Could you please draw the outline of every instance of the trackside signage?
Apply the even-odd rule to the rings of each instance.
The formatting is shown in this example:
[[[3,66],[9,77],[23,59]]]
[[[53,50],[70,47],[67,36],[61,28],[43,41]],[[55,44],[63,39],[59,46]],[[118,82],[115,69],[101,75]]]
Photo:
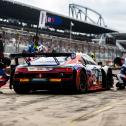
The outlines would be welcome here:
[[[39,24],[39,28],[44,28],[45,27],[46,19],[46,11],[40,11]]]

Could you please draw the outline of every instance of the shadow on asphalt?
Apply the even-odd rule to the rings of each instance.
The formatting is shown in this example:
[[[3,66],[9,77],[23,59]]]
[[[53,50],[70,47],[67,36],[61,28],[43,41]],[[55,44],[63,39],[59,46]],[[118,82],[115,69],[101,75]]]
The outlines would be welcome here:
[[[35,95],[39,94],[37,95],[48,95],[46,94],[51,95],[82,95],[96,93],[97,94],[98,93],[102,93],[104,91],[111,91],[109,90],[102,90],[90,91],[82,93],[77,92],[63,91],[58,90],[60,91],[53,91],[43,90],[39,90],[37,91],[33,91],[28,94],[32,95],[35,94]]]

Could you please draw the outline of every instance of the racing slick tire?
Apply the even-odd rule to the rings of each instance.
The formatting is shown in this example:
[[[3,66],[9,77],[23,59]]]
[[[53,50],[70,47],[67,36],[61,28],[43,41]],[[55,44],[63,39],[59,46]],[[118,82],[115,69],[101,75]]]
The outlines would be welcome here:
[[[114,83],[113,79],[112,70],[111,68],[108,68],[107,75],[103,69],[101,69],[102,75],[102,85],[103,89],[111,90],[110,89],[112,86],[113,88],[113,81]]]
[[[21,85],[20,83],[16,82],[17,83],[13,83],[13,87],[14,91],[18,94],[28,94],[30,92],[30,88],[29,87],[25,85]]]
[[[87,77],[84,71],[81,71],[80,74],[80,78],[79,91],[81,93],[86,93],[87,91]]]
[[[104,70],[102,69],[101,68],[102,76],[102,88],[105,89],[106,89],[107,85],[106,80],[106,74]]]
[[[108,68],[107,75],[106,74],[106,79],[107,87],[105,88],[109,89],[113,87],[114,80],[113,79],[112,69],[110,68]]]

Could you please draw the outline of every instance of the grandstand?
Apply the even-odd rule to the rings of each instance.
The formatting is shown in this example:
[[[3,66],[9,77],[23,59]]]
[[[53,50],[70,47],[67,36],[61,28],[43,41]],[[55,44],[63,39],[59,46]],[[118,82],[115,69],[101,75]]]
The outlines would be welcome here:
[[[126,33],[112,33],[111,35],[115,38],[116,42],[116,44],[123,53],[126,53]]]
[[[59,52],[83,52],[89,54],[94,53],[95,55],[96,61],[103,61],[107,63],[111,62],[114,58],[121,55],[121,53],[119,49],[115,46],[111,45],[107,46],[108,45],[99,45],[99,43],[95,43],[92,39],[101,34],[115,32],[115,31],[106,27],[97,25],[98,24],[93,24],[82,21],[69,17],[57,14],[44,10],[30,6],[17,2],[9,0],[1,0],[0,3],[0,29],[2,33],[4,31],[5,46],[5,50],[7,53],[20,52],[24,49],[31,40],[31,36],[36,35],[34,34],[39,34],[42,44],[47,47],[50,52],[54,49]],[[46,21],[43,28],[39,27],[39,23],[40,15],[41,12],[46,12],[46,16],[47,22]],[[75,25],[73,26],[72,27],[72,31],[70,31],[71,22]],[[71,34],[71,39],[70,36],[70,32]],[[9,48],[12,47],[14,48]]]
[[[72,29],[72,31],[84,33],[100,34],[103,33],[113,32],[115,31],[104,27],[99,26],[95,24],[90,24],[86,22],[84,22],[77,20],[76,19],[61,15],[57,14],[44,10],[30,6],[20,3],[10,0],[1,0],[0,3],[0,10],[1,24],[12,25],[24,27],[31,27],[29,28],[37,27],[37,26],[39,22],[40,12],[42,11],[46,12],[47,19],[46,26],[48,26],[55,29],[65,30],[69,30],[71,22],[73,22],[74,26]]]

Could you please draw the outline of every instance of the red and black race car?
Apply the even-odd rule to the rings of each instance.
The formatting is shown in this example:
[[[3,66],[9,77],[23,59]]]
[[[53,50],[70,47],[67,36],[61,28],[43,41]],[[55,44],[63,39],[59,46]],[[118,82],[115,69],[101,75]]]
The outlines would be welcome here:
[[[105,89],[109,89],[112,87],[113,83],[112,70],[108,67],[102,67],[96,64],[96,63],[92,58],[85,54],[81,53],[76,54],[74,53],[38,53],[34,54],[12,54],[10,55],[11,59],[15,62],[11,66],[10,88],[13,88],[15,92],[20,94],[25,93],[29,93],[30,91],[37,90],[50,90],[61,89],[65,91],[76,92],[85,92],[91,90]],[[19,58],[23,63],[19,64]]]

